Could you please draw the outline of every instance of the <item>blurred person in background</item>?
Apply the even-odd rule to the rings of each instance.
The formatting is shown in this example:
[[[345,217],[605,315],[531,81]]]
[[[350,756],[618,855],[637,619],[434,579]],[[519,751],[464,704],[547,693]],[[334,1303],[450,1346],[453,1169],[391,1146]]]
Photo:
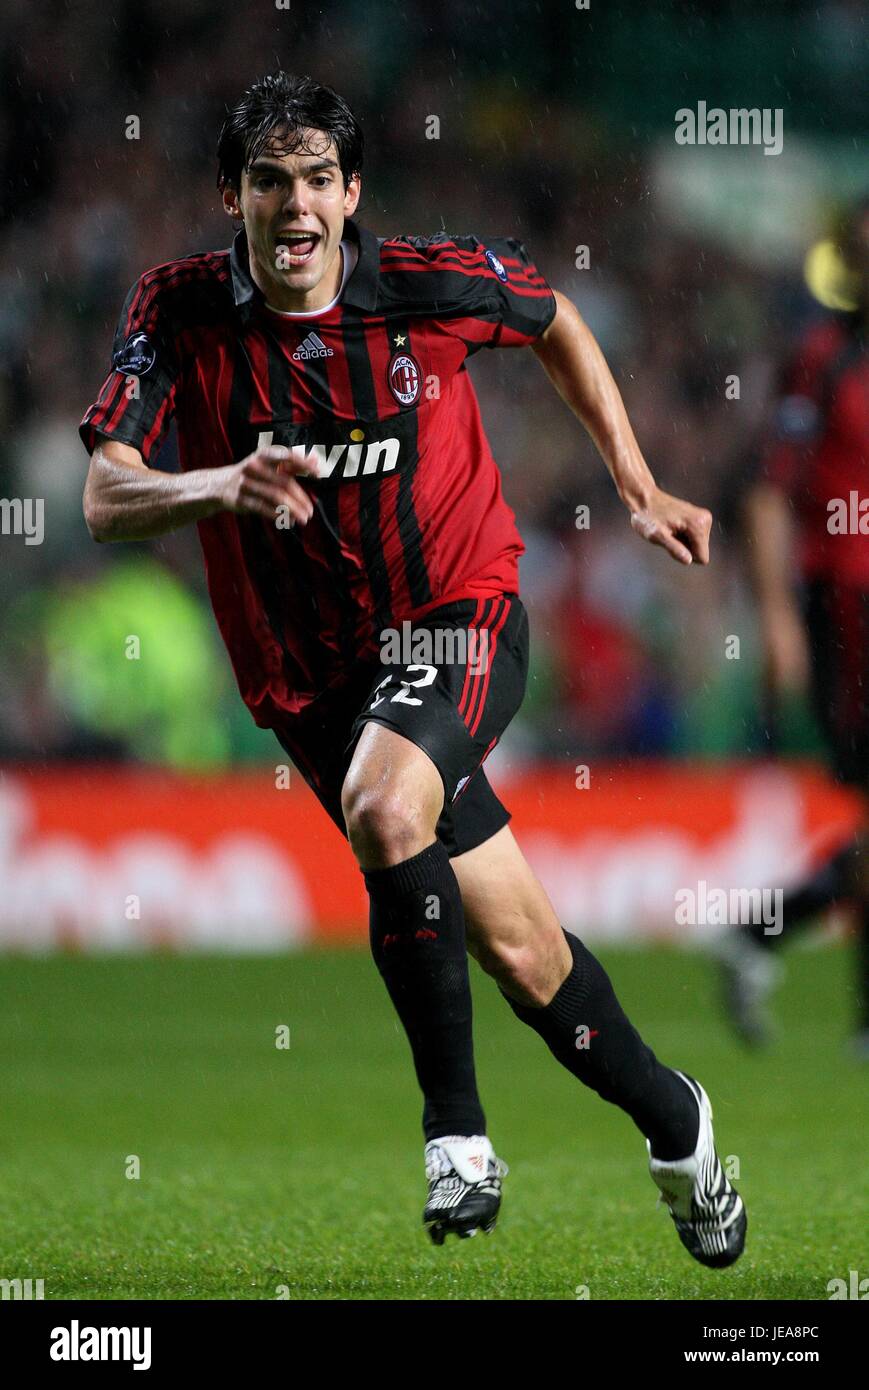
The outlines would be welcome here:
[[[828,857],[808,878],[784,895],[781,932],[767,934],[762,924],[736,928],[719,942],[726,1011],[742,1039],[756,1045],[771,1037],[768,1002],[781,971],[773,953],[831,905],[848,905],[857,916],[857,1031],[852,1051],[869,1061],[869,828],[866,817],[869,788],[869,360],[865,344],[869,309],[869,197],[851,209],[836,241],[820,243],[807,259],[807,279],[814,294],[831,310],[805,330],[787,367],[772,432],[745,500],[750,568],[757,600],[767,690],[775,729],[775,707],[789,692],[810,688],[816,715],[828,743],[830,769],[835,779],[864,797],[864,822],[855,840]]]

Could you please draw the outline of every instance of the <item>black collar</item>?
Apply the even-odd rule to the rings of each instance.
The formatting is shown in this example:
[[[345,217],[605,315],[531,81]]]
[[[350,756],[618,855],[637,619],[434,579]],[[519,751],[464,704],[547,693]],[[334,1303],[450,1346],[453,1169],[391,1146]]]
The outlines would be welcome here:
[[[372,312],[377,306],[380,262],[379,242],[377,236],[349,219],[345,219],[343,237],[356,243],[359,253],[358,260],[345,288],[341,303]],[[245,230],[242,226],[235,236],[230,252],[232,290],[235,303],[242,311],[249,311],[255,302],[263,302],[264,297],[251,278],[249,266],[249,254]]]

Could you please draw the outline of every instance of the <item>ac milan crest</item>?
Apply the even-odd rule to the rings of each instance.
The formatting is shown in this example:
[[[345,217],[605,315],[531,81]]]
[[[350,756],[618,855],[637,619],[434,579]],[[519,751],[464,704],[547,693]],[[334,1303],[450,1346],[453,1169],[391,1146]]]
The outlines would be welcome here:
[[[388,367],[388,379],[391,391],[400,404],[406,406],[414,404],[420,395],[422,380],[421,372],[418,364],[414,358],[406,352],[394,354]]]

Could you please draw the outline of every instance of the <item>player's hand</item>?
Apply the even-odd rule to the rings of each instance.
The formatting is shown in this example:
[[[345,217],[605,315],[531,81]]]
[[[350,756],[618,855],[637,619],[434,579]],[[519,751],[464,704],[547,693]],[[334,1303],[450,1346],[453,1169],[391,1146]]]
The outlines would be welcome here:
[[[794,605],[785,604],[761,612],[761,631],[763,654],[763,676],[766,687],[771,694],[778,696],[788,692],[800,692],[806,689],[809,681],[810,659],[808,640],[804,622]]]
[[[304,525],[311,519],[314,507],[311,497],[293,476],[316,476],[316,457],[301,447],[290,448],[272,445],[258,449],[241,461],[220,470],[220,500],[224,508],[235,513],[259,515],[274,522],[279,508],[285,508],[292,521]]]
[[[646,540],[665,549],[675,559],[686,566],[696,560],[701,565],[709,564],[709,541],[713,515],[706,509],[665,493],[658,489],[644,508],[631,512],[631,527]]]

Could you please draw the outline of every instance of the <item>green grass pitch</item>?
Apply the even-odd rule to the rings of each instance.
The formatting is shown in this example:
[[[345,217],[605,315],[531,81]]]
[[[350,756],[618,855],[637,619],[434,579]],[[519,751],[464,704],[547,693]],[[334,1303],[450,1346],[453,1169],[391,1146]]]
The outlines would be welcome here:
[[[697,1266],[682,1248],[647,1173],[644,1141],[627,1118],[574,1081],[509,1011],[492,983],[473,965],[479,1079],[493,1141],[511,1168],[498,1228],[493,1236],[432,1248],[420,1224],[424,1192],[419,1102],[409,1052],[366,951],[309,952],[278,958],[5,958],[0,961],[0,1146],[0,1278],[44,1278],[46,1298],[195,1299],[318,1299],[573,1299],[584,1285],[591,1299],[826,1299],[829,1279],[869,1273],[864,1129],[869,1067],[843,1055],[853,1005],[850,952],[834,946],[788,954],[788,976],[779,996],[781,1043],[763,1056],[745,1054],[731,1039],[717,1012],[711,968],[698,956],[661,948],[601,952],[624,1006],[661,1058],[696,1073],[712,1096],[719,1154],[737,1156],[750,1219],[746,1255],[732,1270],[718,1273]],[[290,1049],[275,1047],[275,1029],[290,1026]],[[138,1180],[125,1175],[130,1154],[141,1162]]]

